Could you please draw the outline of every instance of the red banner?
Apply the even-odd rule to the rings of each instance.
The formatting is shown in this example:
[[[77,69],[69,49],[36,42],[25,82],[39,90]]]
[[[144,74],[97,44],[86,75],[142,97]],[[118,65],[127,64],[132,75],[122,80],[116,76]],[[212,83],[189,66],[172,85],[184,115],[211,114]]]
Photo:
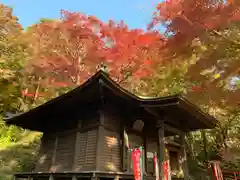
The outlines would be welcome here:
[[[137,148],[133,150],[132,153],[132,159],[134,174],[135,180],[141,180],[141,163],[140,165],[141,161],[141,150],[138,148]]]
[[[157,156],[155,152],[154,154],[154,164],[155,170],[156,180],[157,180],[161,179],[159,177],[159,166]]]
[[[219,162],[212,162],[213,166],[214,175],[216,180],[223,180],[223,176],[221,170]]]
[[[169,166],[170,168],[169,161],[168,159],[167,161],[163,162],[162,167],[163,165],[164,176],[164,180],[171,180],[170,171]]]

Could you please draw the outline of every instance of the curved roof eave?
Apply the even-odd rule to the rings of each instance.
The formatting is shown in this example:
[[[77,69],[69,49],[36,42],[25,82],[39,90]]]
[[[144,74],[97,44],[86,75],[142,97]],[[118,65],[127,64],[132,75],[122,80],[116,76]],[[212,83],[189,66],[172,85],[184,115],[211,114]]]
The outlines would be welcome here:
[[[217,120],[216,120],[210,116],[203,112],[197,107],[191,103],[183,97],[179,95],[167,96],[168,97],[147,98],[139,97],[131,93],[123,88],[111,79],[108,75],[108,74],[101,70],[99,71],[80,86],[67,93],[49,101],[48,102],[33,109],[25,113],[6,119],[5,120],[7,124],[15,124],[14,122],[23,120],[24,119],[29,117],[27,116],[31,114],[33,117],[35,113],[40,111],[42,112],[47,109],[53,105],[60,103],[64,104],[64,102],[67,98],[72,97],[73,97],[77,94],[81,93],[82,90],[86,88],[90,88],[90,86],[95,84],[96,82],[99,86],[104,86],[106,87],[117,94],[117,95],[127,99],[133,101],[140,106],[148,108],[149,107],[159,107],[164,106],[179,105],[183,104],[189,108],[194,110],[195,111],[202,117],[206,120],[210,121],[209,123],[213,125],[217,123]]]
[[[143,97],[137,96],[131,93],[123,88],[115,82],[110,78],[109,79],[108,74],[102,71],[100,72],[99,72],[105,83],[110,83],[110,87],[111,87],[113,91],[120,91],[122,94],[122,96],[126,96],[134,100],[139,102],[141,107],[157,107],[173,105],[178,105],[181,109],[181,104],[183,104],[189,108],[195,111],[203,118],[205,118],[201,120],[204,121],[205,119],[205,124],[207,119],[208,123],[207,121],[208,125],[210,122],[211,127],[214,127],[218,122],[215,118],[202,111],[200,108],[195,105],[179,94],[170,96],[162,97]]]

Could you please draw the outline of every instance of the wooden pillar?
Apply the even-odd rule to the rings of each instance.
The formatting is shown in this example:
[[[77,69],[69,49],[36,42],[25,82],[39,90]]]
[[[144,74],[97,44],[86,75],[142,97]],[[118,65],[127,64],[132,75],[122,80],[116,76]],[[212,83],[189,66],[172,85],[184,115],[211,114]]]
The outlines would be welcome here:
[[[95,172],[94,171],[91,179],[92,180],[97,180],[99,178],[97,177]]]
[[[187,160],[186,148],[185,139],[185,134],[182,133],[180,136],[181,140],[181,157],[180,161],[184,176],[184,180],[189,180],[189,174]]]
[[[120,122],[121,124],[120,132],[121,136],[121,147],[120,145],[121,149],[121,165],[122,165],[121,167],[123,172],[127,171],[126,160],[126,156],[125,145],[124,130],[125,132],[124,126],[122,122]]]
[[[131,158],[131,152],[127,149],[130,147],[128,147],[129,145],[128,134],[127,134],[125,126],[122,123],[122,130],[121,128],[122,132],[121,131],[122,135],[122,164],[123,162],[122,167],[124,172],[125,171],[130,172]]]
[[[49,180],[54,180],[54,179],[53,175],[50,175],[49,178]]]
[[[116,175],[114,178],[114,180],[119,180],[120,179],[119,175]]]
[[[160,176],[160,180],[162,180],[164,176],[164,172],[163,167],[162,165],[165,160],[166,155],[165,154],[165,145],[164,130],[164,122],[163,120],[158,122],[157,128],[158,134],[157,132],[158,140],[158,153],[157,153],[159,157],[159,166]]]
[[[77,163],[78,159],[77,159],[79,151],[79,142],[80,138],[79,140],[80,136],[80,132],[79,132],[82,127],[82,121],[78,121],[77,127],[76,138],[75,145],[75,149],[73,159],[73,167],[72,167],[74,172],[75,171],[77,170]]]
[[[147,163],[147,140],[146,133],[144,133],[144,173],[147,174],[148,167],[146,166],[148,166]]]
[[[76,175],[73,175],[72,178],[72,180],[77,180],[77,179]]]
[[[131,170],[132,162],[132,151],[130,151],[129,143],[128,134],[126,130],[126,127],[124,130],[125,137],[125,141],[126,139],[128,140],[126,141],[125,142],[124,148],[125,147],[126,154],[127,160],[127,172],[131,172],[132,168]]]
[[[13,180],[18,180],[18,177],[15,175],[13,175]]]
[[[52,171],[56,171],[55,166],[56,168],[57,163],[56,165],[56,157],[58,142],[58,134],[55,135],[54,147],[52,159],[51,166],[51,171],[54,170]]]
[[[100,117],[99,122],[98,132],[97,141],[96,158],[96,170],[99,171],[102,169],[101,164],[101,157],[103,153],[104,149],[104,136],[105,138],[104,131],[104,120],[105,116],[104,118],[105,113],[104,109],[100,109],[99,112]]]

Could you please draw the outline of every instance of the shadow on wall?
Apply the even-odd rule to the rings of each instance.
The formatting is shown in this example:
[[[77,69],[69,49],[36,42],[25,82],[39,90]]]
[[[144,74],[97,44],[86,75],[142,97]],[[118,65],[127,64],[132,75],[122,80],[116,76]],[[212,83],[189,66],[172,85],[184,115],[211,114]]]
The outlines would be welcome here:
[[[7,147],[0,149],[0,180],[7,180],[11,178],[14,173],[19,172],[27,172],[31,171],[35,168],[35,164],[37,156],[37,152],[39,147],[39,136],[35,136],[37,137],[33,139],[33,141],[26,143],[16,143]]]

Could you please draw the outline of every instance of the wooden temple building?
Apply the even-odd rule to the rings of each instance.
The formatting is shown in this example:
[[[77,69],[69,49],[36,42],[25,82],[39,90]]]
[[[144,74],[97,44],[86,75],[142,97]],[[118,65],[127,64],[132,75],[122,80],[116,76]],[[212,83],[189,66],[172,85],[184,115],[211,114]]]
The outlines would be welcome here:
[[[127,148],[127,144],[132,148],[141,146],[144,147],[144,179],[156,179],[155,174],[153,158],[153,153],[157,152],[157,155],[160,163],[169,158],[172,172],[182,171],[184,175],[182,179],[189,179],[189,175],[186,160],[186,153],[184,143],[184,137],[187,132],[203,129],[213,128],[218,121],[203,112],[181,96],[173,96],[149,99],[137,97],[122,88],[109,78],[108,74],[102,71],[99,71],[81,86],[30,111],[10,118],[6,120],[7,125],[15,125],[30,130],[43,132],[38,156],[38,160],[34,171],[15,174],[15,179],[25,178],[36,179],[72,179],[72,180],[93,178],[100,179],[112,178],[113,179],[134,179],[131,158],[131,154]],[[162,169],[159,174],[162,175]]]

